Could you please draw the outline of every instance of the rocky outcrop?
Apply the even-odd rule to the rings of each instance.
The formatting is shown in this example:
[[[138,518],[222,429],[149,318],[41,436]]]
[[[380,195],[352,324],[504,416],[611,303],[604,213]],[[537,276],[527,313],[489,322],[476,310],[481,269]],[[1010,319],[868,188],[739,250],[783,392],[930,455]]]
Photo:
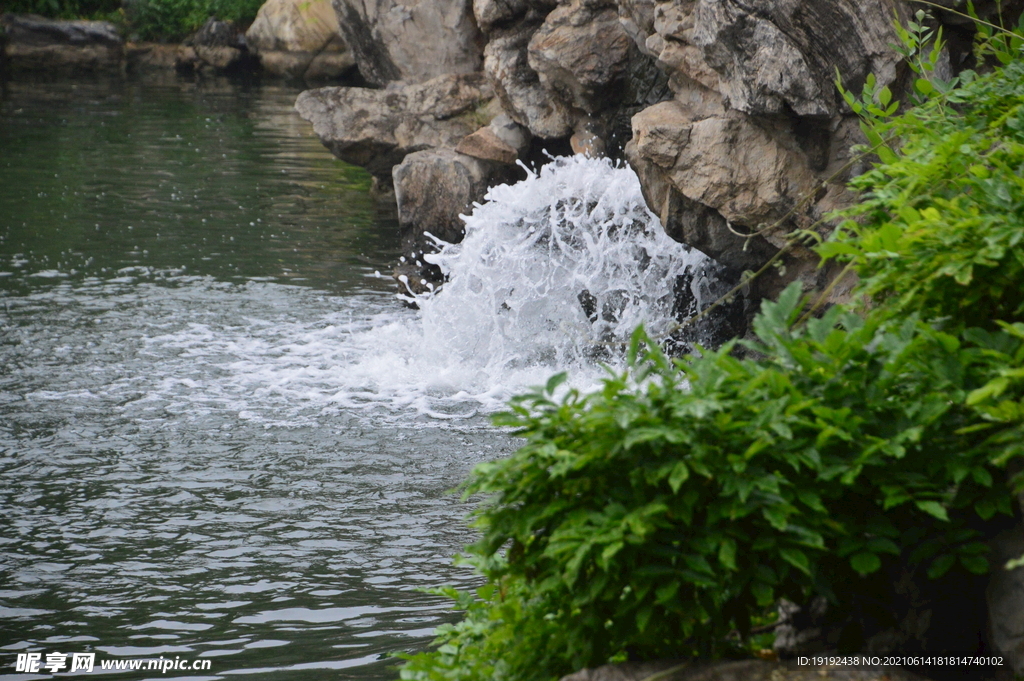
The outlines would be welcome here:
[[[148,42],[128,43],[123,48],[124,69],[129,73],[149,77],[162,73],[203,74],[227,74],[254,70],[257,66],[246,46],[244,38],[233,22],[220,21],[210,18],[200,29],[181,44],[172,44]],[[73,74],[81,71],[72,68]]]
[[[454,150],[478,159],[497,162],[510,165],[526,157],[532,138],[530,131],[516,123],[506,113],[501,113],[492,119],[488,125],[479,129],[459,142]]]
[[[302,93],[297,100],[296,109],[303,118],[310,121],[321,140],[338,158],[368,169],[378,180],[390,185],[392,169],[410,153],[437,148],[453,148],[465,137],[479,128],[492,92],[485,79],[479,74],[452,75],[438,77],[425,83],[378,90],[344,87],[326,87]]]
[[[889,46],[895,39],[889,22],[905,8],[896,0],[788,0],[782,3],[757,0],[682,0],[654,2],[628,1],[619,6],[633,41],[666,72],[673,99],[642,111],[632,119],[632,139],[625,153],[641,177],[648,203],[662,216],[669,233],[737,270],[757,270],[787,243],[786,236],[795,229],[830,230],[832,225],[822,218],[851,198],[842,188],[854,168],[847,168],[851,145],[862,140],[834,85],[837,69],[847,86],[858,90],[869,72],[896,89],[898,56]],[[754,297],[771,296],[795,278],[802,279],[808,288],[819,287],[832,272],[818,270],[804,249],[792,246],[783,268],[759,280],[750,290]]]
[[[247,45],[258,57],[264,72],[293,79],[320,80],[339,78],[355,67],[355,61],[341,35],[336,13],[328,0],[268,0],[260,9],[253,23],[245,34]]]
[[[614,137],[628,135],[628,116],[659,98],[657,82],[662,80],[651,58],[639,50],[620,18],[616,3],[609,0],[575,0],[559,5],[523,1],[475,0],[474,11],[481,26],[489,35],[484,54],[484,70],[492,81],[505,110],[513,119],[541,138],[554,139],[576,135],[581,139],[602,138],[601,148],[616,147]]]
[[[659,25],[655,30],[665,42],[689,43],[700,49],[704,61],[718,75],[718,87],[730,107],[749,114],[782,114],[791,112],[797,116],[831,116],[840,112],[840,100],[834,84],[837,69],[847,85],[857,89],[871,72],[884,83],[894,82],[898,57],[889,46],[892,41],[891,21],[900,8],[896,0],[836,0],[825,2],[754,0],[727,0],[723,2],[696,2],[691,18],[692,28],[684,28],[687,18],[682,13],[678,17],[683,22],[671,27]]]
[[[2,60],[8,73],[30,73],[63,76],[85,73],[118,73],[124,69],[124,44],[115,27],[106,21],[63,21],[46,19],[38,16],[5,14],[0,19],[0,25],[4,34]]]
[[[624,155],[640,176],[645,196],[672,236],[711,255],[734,272],[763,268],[784,247],[788,251],[748,292],[752,302],[799,278],[807,288],[822,287],[834,272],[818,269],[810,252],[788,240],[794,230],[830,231],[827,214],[852,200],[843,182],[867,165],[851,157],[850,146],[862,141],[856,120],[833,86],[837,72],[847,87],[857,91],[870,73],[899,96],[903,83],[891,21],[910,14],[906,0],[490,0],[473,0],[472,8],[447,1],[428,11],[423,0],[399,8],[389,0],[334,0],[341,26],[366,77],[379,85],[398,80],[416,81],[444,70],[461,73],[479,64],[507,119],[535,138],[569,146],[578,153]],[[366,133],[375,114],[358,104],[361,115],[349,118],[324,140],[337,153],[382,177],[410,151],[430,147],[455,148],[478,159],[508,163],[513,154],[487,130],[453,130],[404,146],[384,135],[373,153]],[[433,46],[424,46],[424,30],[440,13],[447,13],[447,29],[434,31]],[[962,65],[968,56],[962,41],[950,47],[950,65]],[[979,12],[992,12],[993,2],[978,2]],[[346,136],[363,139],[359,144],[337,141]],[[382,120],[393,121],[401,116],[384,111]],[[339,106],[353,111],[352,101]]]
[[[403,230],[403,250],[410,255],[394,274],[402,285],[418,293],[440,282],[440,270],[416,260],[416,254],[435,250],[428,234],[450,242],[460,242],[464,229],[459,215],[471,209],[473,203],[481,200],[489,187],[515,179],[520,171],[513,164],[529,147],[531,134],[505,115],[498,116],[492,89],[481,74],[448,74],[419,84],[397,85],[384,89],[329,87],[302,93],[295,104],[300,115],[313,123],[314,131],[338,158],[370,170],[378,192],[394,188],[399,220]]]
[[[412,293],[422,293],[443,280],[439,268],[422,261],[422,254],[436,251],[434,237],[450,243],[461,242],[466,227],[459,216],[471,212],[474,202],[480,201],[491,186],[519,179],[515,168],[505,163],[481,159],[445,148],[412,152],[392,171],[399,219],[403,235],[403,252],[409,256],[395,269],[395,278]]]
[[[826,235],[833,227],[828,214],[855,199],[844,188],[846,180],[868,166],[870,158],[854,157],[850,147],[862,141],[857,120],[833,87],[837,72],[846,87],[858,92],[869,73],[900,98],[906,94],[907,80],[894,49],[893,17],[907,19],[913,6],[904,0],[473,0],[472,17],[466,3],[380,0],[334,0],[340,22],[364,77],[385,89],[327,88],[302,94],[296,106],[336,156],[368,168],[382,184],[393,182],[408,256],[395,276],[413,291],[427,288],[435,274],[421,257],[427,231],[449,242],[460,239],[460,215],[543,142],[594,155],[621,153],[638,173],[646,200],[671,236],[712,256],[738,281],[742,270],[763,272],[755,281],[743,280],[746,314],[794,280],[821,291],[836,274],[790,237],[795,233]],[[860,635],[870,650],[879,652],[996,650],[1024,671],[1024,579],[1016,572],[995,575],[988,586],[989,621],[986,628],[982,579],[957,584],[917,583],[912,575],[898,578],[891,609],[896,623],[856,629],[868,616],[862,611],[799,609],[779,627],[779,652],[836,650],[843,635]],[[912,679],[912,675],[893,669],[823,669],[754,661],[682,668],[663,678],[681,681],[856,679]],[[971,63],[969,29],[950,16],[939,16],[951,38],[944,61],[950,73]],[[569,677],[565,681],[638,681],[654,672],[608,666]],[[998,548],[1007,558],[1024,552],[1019,535]],[[995,0],[978,0],[977,11],[991,17]],[[834,301],[847,293],[847,283],[831,289]],[[728,329],[742,334],[743,320]],[[1002,2],[1005,11],[1024,2]]]
[[[476,72],[480,69],[482,41],[474,20],[470,0],[333,0],[340,29],[354,56],[361,74],[368,82],[379,86],[397,80],[418,83],[446,74],[460,74]]]
[[[563,677],[561,681],[645,681],[649,679],[660,681],[818,681],[822,680],[843,681],[925,681],[922,677],[895,667],[876,667],[797,665],[793,663],[780,663],[755,660],[709,663],[668,661],[644,663],[627,663],[588,669]]]
[[[529,64],[528,51],[529,42],[537,26],[527,19],[517,26],[497,30],[491,35],[484,52],[484,70],[494,87],[504,110],[516,122],[542,138],[558,138],[571,134],[574,122],[572,112],[560,98],[550,96],[540,81],[539,76]]]

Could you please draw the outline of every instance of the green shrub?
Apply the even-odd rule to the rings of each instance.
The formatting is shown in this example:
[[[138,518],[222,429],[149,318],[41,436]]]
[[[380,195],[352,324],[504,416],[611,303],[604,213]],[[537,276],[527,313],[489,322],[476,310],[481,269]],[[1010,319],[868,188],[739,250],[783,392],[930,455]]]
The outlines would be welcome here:
[[[1004,332],[983,337],[986,344],[969,346],[912,318],[900,323],[860,318],[837,307],[797,331],[789,328],[803,309],[796,285],[777,303],[765,303],[751,347],[768,359],[735,359],[732,344],[699,358],[670,362],[650,346],[633,361],[627,375],[607,379],[602,392],[552,401],[553,381],[545,392],[521,397],[499,423],[517,426],[529,442],[509,459],[477,467],[467,491],[488,495],[478,514],[482,540],[469,549],[491,586],[469,622],[473,634],[504,639],[482,647],[504,665],[503,673],[453,675],[457,678],[542,679],[628,655],[641,659],[730,653],[729,632],[749,633],[752,619],[782,597],[801,602],[814,593],[855,608],[858,591],[884,594],[888,578],[904,563],[935,579],[954,569],[984,574],[989,568],[977,521],[1012,512],[1012,498],[987,443],[971,431],[977,420],[965,401],[1001,361],[995,349],[1024,357],[1020,338]],[[480,641],[455,628],[442,649],[480,666]],[[402,674],[407,679],[443,678],[431,664],[433,654],[414,658]]]
[[[853,180],[852,185],[867,197],[846,214],[852,218],[843,224],[834,241],[819,248],[821,256],[842,258],[854,264],[863,281],[862,291],[894,311],[920,312],[930,319],[948,318],[958,325],[997,328],[997,321],[1024,321],[1024,254],[1022,250],[1024,199],[1024,64],[1015,61],[994,76],[977,79],[970,71],[961,76],[964,86],[875,127],[900,141],[900,154],[888,151],[889,162]]]
[[[754,319],[755,339],[672,361],[638,330],[624,375],[610,376],[596,394],[554,397],[562,377],[554,377],[545,389],[516,399],[497,423],[514,427],[528,443],[510,458],[476,467],[465,492],[484,496],[475,522],[482,535],[466,556],[488,581],[475,595],[447,592],[467,614],[461,623],[440,629],[437,650],[409,657],[401,676],[410,680],[473,679],[545,680],[585,666],[629,658],[717,656],[740,652],[747,634],[780,597],[800,602],[824,595],[838,612],[890,614],[895,578],[909,574],[917,581],[946,580],[950,590],[991,569],[986,541],[1018,511],[1007,465],[1024,454],[1024,180],[1024,69],[1013,38],[998,42],[990,31],[986,41],[1006,67],[984,76],[964,72],[959,83],[918,85],[919,105],[898,116],[890,93],[869,85],[859,101],[870,143],[883,162],[853,183],[864,196],[833,239],[817,248],[821,257],[845,260],[861,279],[853,301],[806,320],[811,304],[794,284]],[[926,81],[928,60],[918,50],[916,66]]]
[[[125,9],[130,32],[139,39],[148,40],[180,40],[199,29],[210,16],[225,21],[232,21],[242,26],[251,23],[262,4],[262,0],[126,0]]]

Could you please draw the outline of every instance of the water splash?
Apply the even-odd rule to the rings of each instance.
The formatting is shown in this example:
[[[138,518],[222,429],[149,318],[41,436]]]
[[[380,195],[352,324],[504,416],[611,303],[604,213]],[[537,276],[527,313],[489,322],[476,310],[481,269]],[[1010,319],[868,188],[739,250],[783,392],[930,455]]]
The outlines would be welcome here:
[[[619,366],[628,337],[640,322],[656,337],[715,296],[714,262],[667,237],[644,203],[636,175],[607,161],[577,158],[557,159],[517,185],[495,187],[466,220],[468,233],[461,244],[446,244],[431,258],[449,279],[438,293],[415,298],[421,310],[400,309],[383,289],[334,296],[315,289],[253,280],[240,285],[170,270],[122,269],[114,279],[34,279],[33,294],[6,298],[21,342],[4,350],[22,359],[17,375],[45,403],[100,404],[129,418],[195,420],[235,416],[240,422],[267,427],[310,427],[353,418],[436,425],[503,408],[508,398],[567,370],[573,387],[593,390],[605,373],[601,365]],[[70,361],[81,370],[51,382],[52,366]]]
[[[597,361],[614,361],[634,329],[642,323],[653,336],[666,335],[680,313],[680,298],[699,308],[708,296],[708,257],[667,237],[656,216],[647,209],[636,174],[607,160],[579,156],[556,159],[518,184],[496,186],[465,220],[467,233],[460,244],[439,243],[441,251],[425,258],[440,267],[448,281],[439,292],[414,296],[422,312],[424,343],[458,362],[476,365],[497,382],[525,367],[545,367],[548,371],[581,370],[594,366]]]

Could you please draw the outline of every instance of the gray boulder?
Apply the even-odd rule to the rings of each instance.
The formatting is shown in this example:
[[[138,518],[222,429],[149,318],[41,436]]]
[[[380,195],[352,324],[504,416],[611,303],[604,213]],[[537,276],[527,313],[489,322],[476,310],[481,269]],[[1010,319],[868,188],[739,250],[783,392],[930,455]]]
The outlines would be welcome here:
[[[560,6],[547,15],[544,23],[531,37],[528,48],[529,65],[538,75],[546,90],[559,94],[571,107],[593,114],[608,108],[611,101],[620,92],[628,74],[630,54],[636,47],[620,23],[615,6],[594,6],[581,0],[577,0],[571,4]]]
[[[11,73],[34,73],[65,76],[97,72],[118,73],[124,70],[124,44],[114,25],[108,22],[76,20],[72,21],[52,20],[33,15],[4,14],[0,19],[0,25],[4,34],[2,59]]]
[[[413,83],[423,82],[445,74],[464,74],[478,71],[481,64],[482,37],[474,20],[470,0],[342,0],[333,0],[341,32],[352,51],[361,74],[368,82],[379,85],[398,80]]]
[[[515,173],[505,164],[487,161],[448,149],[434,149],[409,154],[402,163],[394,168],[393,175],[399,221],[406,232],[429,233],[445,241],[455,243],[461,241],[464,231],[464,224],[458,215],[471,213],[474,202],[481,202],[488,188],[500,183],[514,180]]]
[[[492,97],[492,91],[481,74],[450,74],[419,84],[380,90],[343,87],[327,87],[304,92],[297,99],[296,108],[301,116],[312,123],[315,132],[329,149],[342,160],[366,168],[385,186],[391,183],[392,168],[413,152],[442,147],[453,148],[465,137],[481,126],[480,112]]]
[[[271,74],[294,79],[323,80],[341,77],[355,66],[355,61],[341,34],[336,14],[329,0],[268,0],[260,9],[255,20],[246,33],[246,42],[250,49],[258,55],[262,69]]]
[[[540,80],[539,76],[529,63],[528,49],[530,41],[540,24],[528,20],[513,26],[496,30],[491,34],[484,52],[484,71],[492,83],[504,111],[517,123],[523,126],[536,136],[549,139],[564,137],[571,134],[575,117],[570,107],[559,97],[553,96]]]

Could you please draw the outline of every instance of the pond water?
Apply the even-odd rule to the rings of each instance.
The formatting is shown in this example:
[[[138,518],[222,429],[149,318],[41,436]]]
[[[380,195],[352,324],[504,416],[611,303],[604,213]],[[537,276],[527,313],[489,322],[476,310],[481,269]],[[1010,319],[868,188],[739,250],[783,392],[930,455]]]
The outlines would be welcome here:
[[[166,82],[6,84],[0,102],[0,679],[14,679],[17,653],[94,652],[99,660],[150,658],[211,659],[206,678],[393,678],[392,652],[424,648],[436,624],[452,619],[445,602],[419,589],[448,583],[469,584],[473,576],[451,565],[451,557],[470,537],[462,519],[470,508],[448,493],[477,461],[506,454],[513,443],[472,409],[439,407],[433,393],[449,391],[437,377],[399,380],[391,390],[374,377],[395,369],[417,314],[396,301],[389,281],[376,276],[399,256],[397,224],[368,197],[368,176],[333,159],[291,109],[297,90],[252,84],[171,80]]]

